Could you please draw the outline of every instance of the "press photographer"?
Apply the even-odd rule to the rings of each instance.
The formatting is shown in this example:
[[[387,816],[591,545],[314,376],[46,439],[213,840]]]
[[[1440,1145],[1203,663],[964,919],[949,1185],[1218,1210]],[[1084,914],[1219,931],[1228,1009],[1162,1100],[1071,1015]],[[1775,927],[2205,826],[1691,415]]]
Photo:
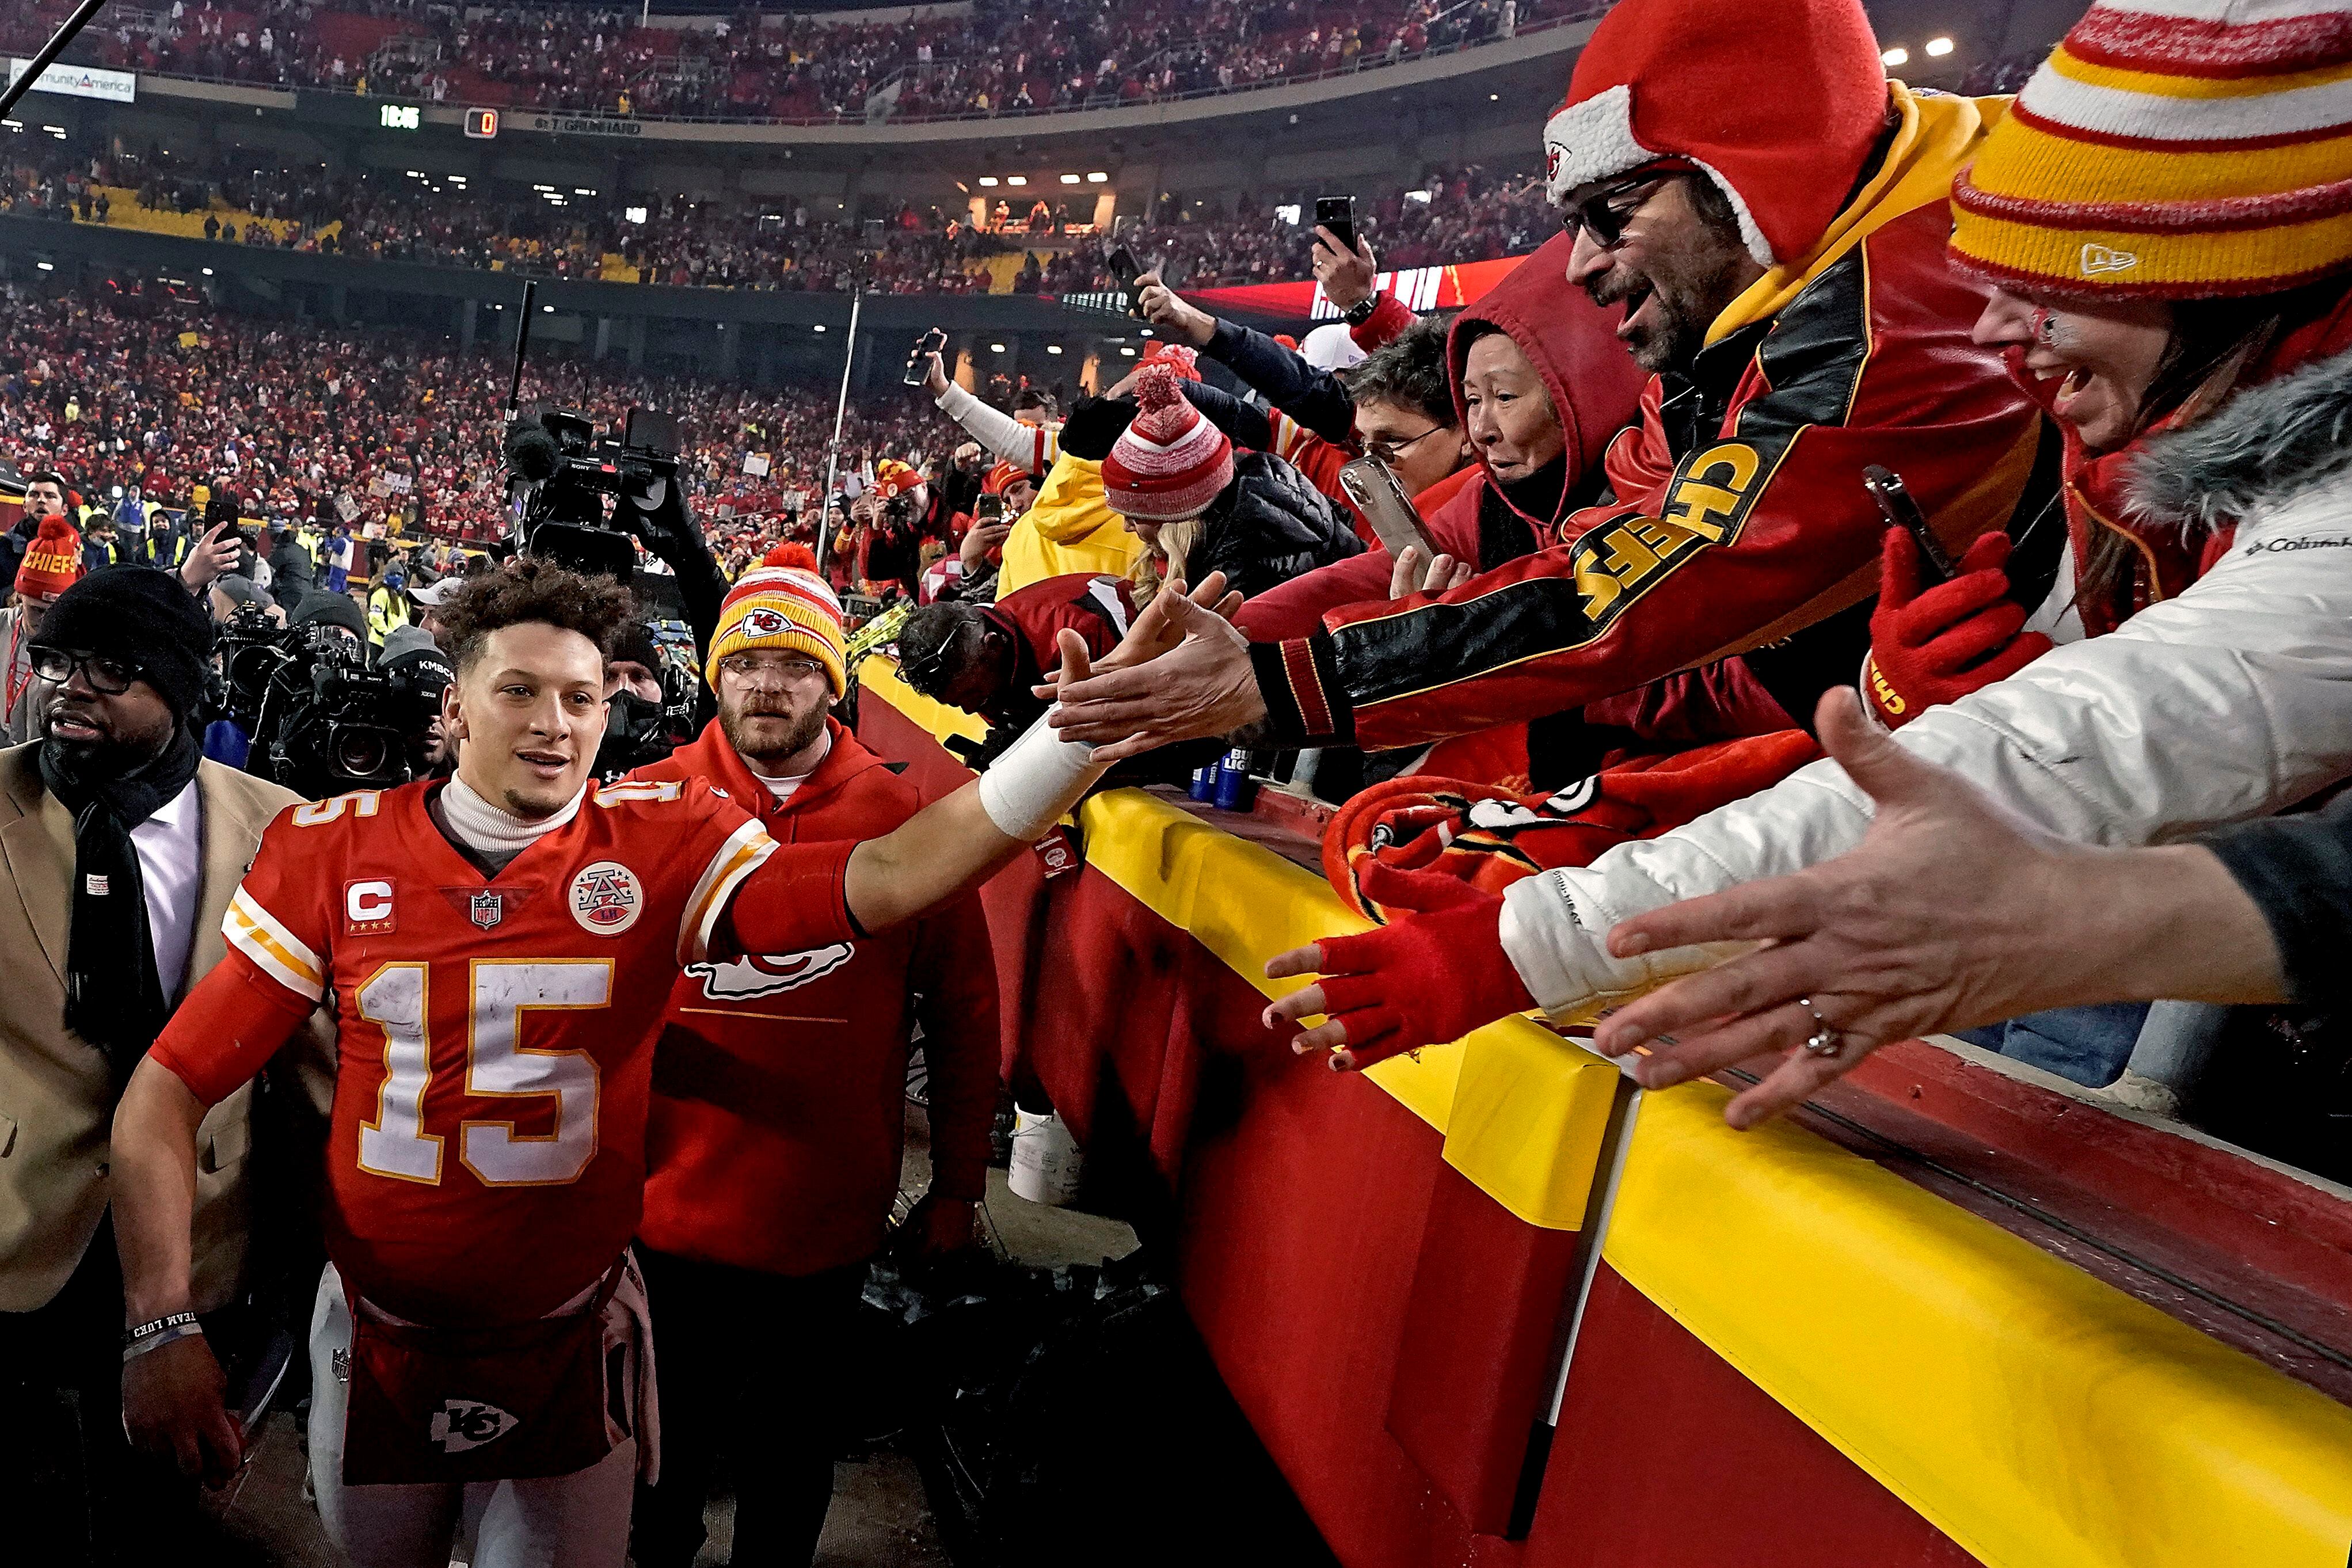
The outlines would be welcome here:
[[[362,788],[389,788],[424,775],[437,759],[440,698],[450,674],[446,659],[386,658],[373,667],[358,607],[347,597],[315,592],[304,599],[290,626],[280,630],[261,604],[239,604],[221,627],[213,697],[213,711],[250,740],[245,769],[312,800]]]

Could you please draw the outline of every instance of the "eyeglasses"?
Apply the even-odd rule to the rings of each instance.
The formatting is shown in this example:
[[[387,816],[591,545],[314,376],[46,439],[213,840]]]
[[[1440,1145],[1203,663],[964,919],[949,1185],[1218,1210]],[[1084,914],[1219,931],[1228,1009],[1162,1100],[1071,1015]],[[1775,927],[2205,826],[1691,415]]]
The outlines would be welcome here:
[[[822,664],[808,658],[751,653],[739,653],[723,658],[717,666],[721,676],[743,684],[751,684],[765,678],[788,684],[824,676],[825,670]]]
[[[1690,171],[1683,165],[1653,165],[1598,189],[1582,200],[1566,205],[1561,214],[1565,229],[1572,234],[1580,228],[1598,247],[1612,249],[1622,238],[1625,222],[1664,184]]]
[[[1362,444],[1364,452],[1390,468],[1396,467],[1405,453],[1430,437],[1451,426],[1433,425],[1421,433],[1399,443],[1380,437]]]
[[[33,672],[48,684],[63,686],[79,670],[92,691],[110,696],[124,694],[144,671],[136,662],[106,656],[66,650],[48,647],[34,647],[29,652]]]
[[[909,660],[902,659],[899,666],[899,677],[911,689],[919,694],[937,700],[945,686],[950,658],[964,641],[966,634],[977,628],[975,623],[967,622],[959,626],[927,655]]]

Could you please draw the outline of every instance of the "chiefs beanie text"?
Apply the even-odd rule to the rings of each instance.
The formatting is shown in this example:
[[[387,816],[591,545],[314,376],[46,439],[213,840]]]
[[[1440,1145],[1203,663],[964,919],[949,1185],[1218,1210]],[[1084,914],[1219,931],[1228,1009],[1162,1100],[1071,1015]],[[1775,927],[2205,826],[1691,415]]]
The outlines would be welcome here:
[[[1766,267],[1794,262],[1813,250],[1841,209],[1885,125],[1890,101],[1878,44],[1859,0],[1785,0],[1759,8],[1752,0],[1624,0],[1601,21],[1577,59],[1566,100],[1543,130],[1549,195],[1556,205],[1575,189],[1669,158],[1696,164],[1730,200],[1750,256]]]
[[[2031,79],[1955,187],[1953,253],[1959,266],[1998,284],[2064,295],[2191,299],[2275,293],[2352,266],[2352,11],[2295,0],[2145,0],[2140,5],[2095,5]]]
[[[1102,481],[1108,504],[1122,515],[1154,521],[1178,521],[1202,513],[1234,477],[1231,441],[1184,398],[1173,369],[1155,363],[1139,374],[1137,385],[1139,410],[1127,430],[1119,435],[1101,468]]]
[[[16,579],[16,591],[29,596],[47,598],[61,595],[83,575],[80,536],[69,521],[58,515],[43,518],[36,536],[24,553]]]

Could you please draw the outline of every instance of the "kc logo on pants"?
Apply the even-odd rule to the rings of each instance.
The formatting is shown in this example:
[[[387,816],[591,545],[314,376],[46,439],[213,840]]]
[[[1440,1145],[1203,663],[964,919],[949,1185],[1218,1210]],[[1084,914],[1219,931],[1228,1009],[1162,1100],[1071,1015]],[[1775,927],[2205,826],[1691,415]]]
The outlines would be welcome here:
[[[454,1454],[486,1446],[512,1430],[519,1423],[519,1418],[498,1406],[474,1400],[453,1398],[445,1400],[443,1409],[431,1416],[430,1440],[446,1453]]]

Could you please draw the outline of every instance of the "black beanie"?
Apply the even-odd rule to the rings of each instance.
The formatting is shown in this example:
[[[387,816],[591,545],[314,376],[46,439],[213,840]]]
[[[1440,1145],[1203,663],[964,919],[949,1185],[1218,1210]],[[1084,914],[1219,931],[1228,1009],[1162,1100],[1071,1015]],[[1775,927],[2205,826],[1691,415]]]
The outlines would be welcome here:
[[[617,634],[610,656],[611,661],[629,661],[640,664],[656,672],[660,668],[660,654],[651,627],[643,621],[634,619],[625,625]]]
[[[292,626],[299,626],[319,623],[347,627],[364,644],[369,639],[367,620],[357,604],[345,595],[313,588],[301,595],[290,618]]]
[[[174,574],[144,567],[104,569],[84,576],[58,598],[43,622],[38,645],[76,652],[106,655],[136,663],[183,726],[201,701],[214,643],[214,626],[205,605]]]

